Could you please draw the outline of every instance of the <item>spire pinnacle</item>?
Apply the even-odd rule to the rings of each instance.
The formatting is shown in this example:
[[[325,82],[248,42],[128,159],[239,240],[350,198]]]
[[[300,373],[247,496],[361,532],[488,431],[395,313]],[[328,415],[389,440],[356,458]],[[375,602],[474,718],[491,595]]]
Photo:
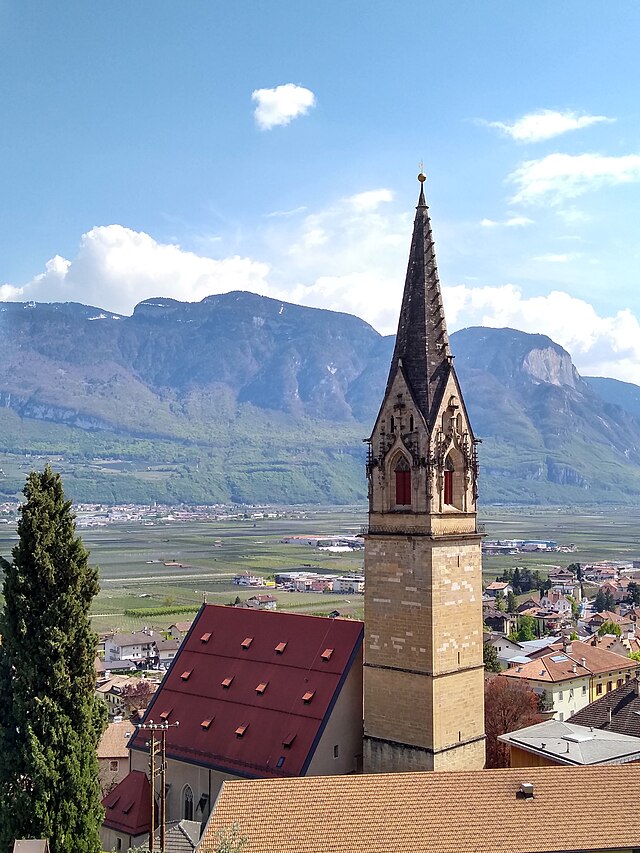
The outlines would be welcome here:
[[[430,429],[447,379],[452,367],[452,360],[445,320],[432,231],[424,191],[426,176],[421,168],[418,178],[420,185],[420,194],[416,211],[410,254],[394,352],[387,387],[388,392],[397,370],[401,367],[416,402]]]

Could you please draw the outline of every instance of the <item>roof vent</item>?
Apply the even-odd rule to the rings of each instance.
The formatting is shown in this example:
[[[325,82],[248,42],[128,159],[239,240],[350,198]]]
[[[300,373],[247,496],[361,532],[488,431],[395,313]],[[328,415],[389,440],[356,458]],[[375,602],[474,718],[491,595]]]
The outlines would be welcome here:
[[[234,679],[233,675],[223,679],[221,683],[223,688],[229,688],[232,683]]]
[[[212,633],[211,632],[207,632],[202,635],[200,639],[202,643],[208,643],[212,635]]]
[[[213,723],[213,718],[209,718],[202,721],[201,724],[202,729],[207,730],[210,728],[212,721]]]
[[[185,670],[181,675],[181,680],[186,681],[189,679],[192,673],[192,670]]]
[[[534,787],[533,783],[529,782],[521,782],[519,792],[520,797],[526,799],[532,799],[534,796]]]
[[[247,637],[242,641],[241,645],[243,649],[248,649],[252,643],[253,639],[252,637]]]
[[[247,724],[243,724],[237,727],[235,731],[236,736],[239,737],[243,737],[248,727],[248,722]]]
[[[256,693],[261,695],[265,693],[268,683],[269,682],[262,682],[257,685],[256,689]]]
[[[330,660],[334,650],[331,648],[326,648],[322,653],[320,658],[324,661],[328,661]]]
[[[286,649],[287,643],[288,642],[281,642],[276,645],[275,650],[277,654],[283,654],[284,650]]]
[[[308,691],[302,696],[303,702],[307,703],[307,704],[311,702],[315,694],[315,691]]]

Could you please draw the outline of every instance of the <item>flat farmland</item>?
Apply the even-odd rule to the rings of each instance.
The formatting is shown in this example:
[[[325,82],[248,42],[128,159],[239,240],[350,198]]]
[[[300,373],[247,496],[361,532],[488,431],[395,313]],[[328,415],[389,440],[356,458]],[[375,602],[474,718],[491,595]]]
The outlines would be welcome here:
[[[355,535],[367,521],[364,507],[296,510],[277,518],[230,518],[213,521],[182,521],[160,520],[152,524],[119,522],[106,527],[81,529],[80,533],[91,554],[91,561],[99,567],[101,590],[93,605],[93,624],[96,630],[133,630],[147,625],[160,628],[191,618],[203,600],[224,605],[262,591],[233,585],[233,575],[246,571],[268,577],[278,570],[312,570],[338,575],[363,569],[363,551],[333,553],[313,546],[283,544],[282,538],[298,535]],[[640,559],[640,509],[603,512],[596,510],[557,508],[488,508],[480,514],[487,538],[552,539],[563,545],[576,544],[576,553],[534,553],[484,558],[483,571],[486,582],[492,579],[504,569],[519,565],[547,573],[550,566],[607,559]],[[354,618],[363,618],[363,596],[310,593],[290,593],[269,589],[277,598],[279,609],[308,613],[328,613],[335,609]],[[0,525],[0,554],[8,558],[16,538],[15,525]],[[191,608],[183,614],[157,615],[154,608]],[[124,615],[130,609],[150,612],[134,616]]]

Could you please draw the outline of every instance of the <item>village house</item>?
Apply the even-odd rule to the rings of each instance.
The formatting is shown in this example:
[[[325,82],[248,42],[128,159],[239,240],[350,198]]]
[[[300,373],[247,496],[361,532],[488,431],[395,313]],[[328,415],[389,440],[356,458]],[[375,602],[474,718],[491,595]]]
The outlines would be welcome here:
[[[615,732],[621,734],[640,738],[640,682],[637,677],[626,681],[616,689],[598,699],[576,713],[570,722],[585,726]]]
[[[234,576],[233,581],[234,585],[247,586],[265,586],[265,579],[262,577],[253,575],[247,572],[243,572]]]
[[[127,716],[134,708],[126,696],[128,690],[132,690],[136,685],[144,684],[150,693],[154,693],[159,683],[146,679],[105,673],[105,678],[96,686],[96,694],[107,703],[109,720],[120,716]]]
[[[155,652],[155,645],[152,637],[147,633],[142,631],[133,633],[116,633],[105,638],[105,662],[122,661],[127,661],[140,666],[147,665],[154,656]]]
[[[192,621],[180,621],[173,624],[169,627],[169,633],[174,640],[182,641],[191,627]]]
[[[544,696],[547,705],[553,710],[555,719],[563,721],[605,693],[609,693],[638,671],[640,663],[579,641],[564,641],[545,654],[529,662],[515,665],[500,673],[499,677],[519,679],[523,680],[537,693]]]
[[[483,623],[493,632],[508,635],[516,628],[517,620],[515,616],[499,610],[490,603],[483,606]]]
[[[546,594],[541,596],[540,601],[541,608],[552,611],[562,616],[570,616],[572,611],[572,604],[563,593],[558,590],[550,589]]]
[[[640,640],[634,632],[630,632],[626,635],[606,634],[602,636],[596,634],[587,641],[592,645],[620,655],[627,658],[632,654],[636,654],[640,653]]]
[[[167,774],[172,783],[167,795],[167,820],[205,820],[223,780],[238,777],[260,778],[353,773],[362,768],[362,623],[355,620],[329,619],[288,613],[203,605],[161,686],[147,709],[143,722],[167,723]],[[105,801],[106,815],[103,830],[104,849],[127,849],[129,836],[136,838],[139,810],[131,808],[131,823],[118,810],[119,785]],[[144,731],[137,732],[130,740],[131,772],[145,774],[148,766],[148,748]],[[130,800],[133,783],[128,777],[121,784]],[[140,792],[142,783],[137,779],[136,790]]]
[[[593,615],[586,623],[587,628],[593,633],[597,632],[605,622],[611,622],[619,626],[622,632],[629,633],[635,633],[635,622],[627,615],[622,616],[610,611],[601,611]]]
[[[358,593],[364,593],[365,583],[365,578],[361,575],[349,575],[340,577],[334,579],[333,584],[333,592],[338,593],[345,593],[349,594]]]
[[[494,599],[499,593],[505,597],[511,592],[514,592],[512,587],[508,582],[495,581],[486,586],[484,593]]]
[[[99,777],[102,794],[104,796],[123,780],[129,771],[129,756],[128,743],[134,731],[132,723],[128,720],[109,722],[101,738],[97,748],[99,771]]]
[[[540,767],[441,773],[411,773],[276,780],[225,782],[203,837],[202,849],[215,848],[217,833],[237,824],[246,842],[242,853],[319,853],[378,853],[384,851],[411,853],[434,850],[440,853],[476,853],[487,850],[493,853],[539,853],[543,851],[597,853],[608,851],[630,852],[638,849],[637,800],[640,795],[640,776],[635,765],[606,766]],[[607,802],[616,807],[595,808],[593,799],[599,791],[606,792]]]
[[[640,761],[640,738],[614,732],[576,724],[573,717],[569,722],[549,720],[512,732],[499,736],[498,740],[509,745],[510,768],[522,768],[546,766],[579,766],[636,763]]]

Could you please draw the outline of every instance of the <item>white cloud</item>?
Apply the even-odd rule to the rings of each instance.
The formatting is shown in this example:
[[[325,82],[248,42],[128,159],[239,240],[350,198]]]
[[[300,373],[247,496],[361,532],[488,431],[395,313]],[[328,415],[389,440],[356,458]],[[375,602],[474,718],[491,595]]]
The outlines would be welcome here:
[[[393,201],[393,194],[391,190],[383,188],[363,192],[353,195],[345,200],[358,212],[364,212],[377,209],[383,203],[387,203]]]
[[[524,227],[535,223],[533,220],[525,216],[512,216],[503,221],[498,221],[486,218],[481,220],[480,224],[482,227],[493,228],[498,226],[513,227]]]
[[[503,286],[470,288],[464,285],[445,288],[443,296],[450,330],[475,325],[516,328],[526,332],[546,334],[570,353],[579,371],[584,375],[608,376],[640,384],[640,324],[637,317],[627,308],[607,317],[599,316],[593,306],[562,291],[552,291],[546,295],[526,298],[518,287],[508,284]]]
[[[553,153],[541,159],[526,161],[510,174],[508,179],[518,187],[512,202],[558,204],[565,200],[579,196],[593,189],[640,181],[640,154],[613,156],[590,154],[573,155],[560,153]]]
[[[178,245],[158,243],[149,235],[116,225],[95,227],[82,236],[78,253],[72,261],[56,256],[46,264],[45,270],[15,294],[6,295],[0,290],[3,299],[20,297],[40,301],[78,301],[121,313],[130,313],[137,302],[153,297],[170,297],[184,301],[198,301],[208,295],[238,289],[260,292],[267,290],[266,278],[269,266],[249,259],[235,256],[218,260],[183,251]]]
[[[498,121],[486,122],[488,126],[499,130],[518,142],[537,142],[550,139],[570,131],[584,128],[598,123],[615,121],[613,119],[603,116],[581,114],[571,111],[561,112],[547,109],[543,109],[533,113],[527,114],[512,122],[502,122]]]
[[[257,123],[260,129],[268,130],[276,126],[288,125],[296,116],[305,115],[314,106],[316,101],[314,93],[306,88],[292,83],[288,83],[269,89],[265,88],[254,90],[252,94],[252,100],[257,103],[254,114]]]
[[[529,225],[534,224],[534,220],[524,216],[513,216],[506,220],[504,224],[508,227],[524,227]]]

